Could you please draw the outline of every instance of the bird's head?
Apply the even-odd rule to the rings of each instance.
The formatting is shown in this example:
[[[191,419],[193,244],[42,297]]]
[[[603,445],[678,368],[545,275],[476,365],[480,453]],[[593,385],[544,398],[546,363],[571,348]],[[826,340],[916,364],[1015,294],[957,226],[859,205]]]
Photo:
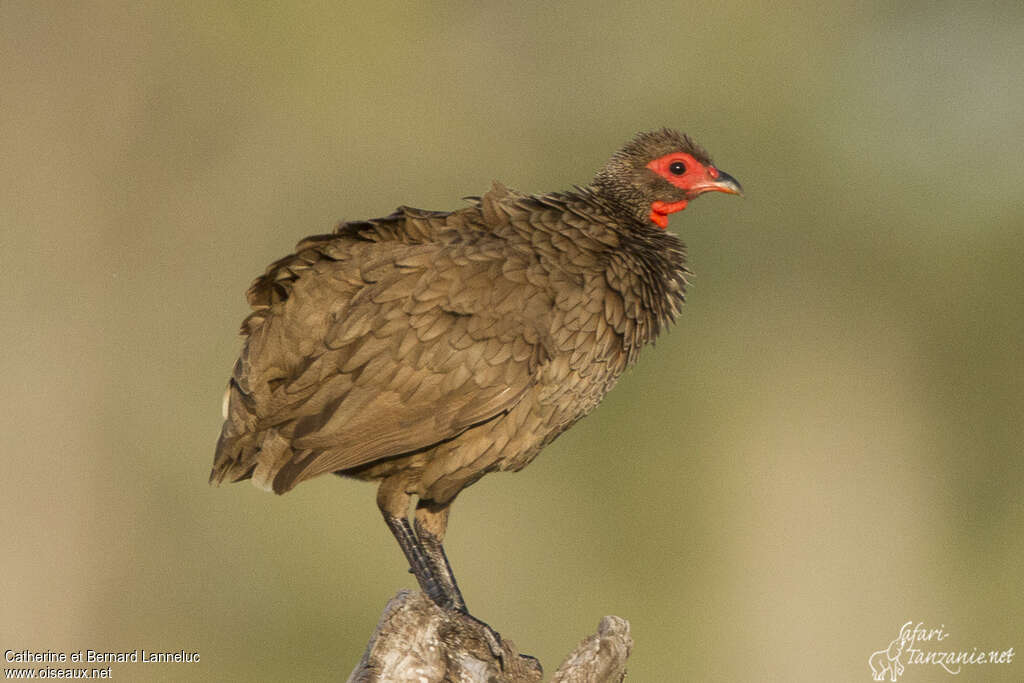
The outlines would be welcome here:
[[[742,195],[742,188],[737,180],[714,166],[708,154],[689,137],[671,129],[663,129],[658,131],[640,133],[613,156],[598,173],[593,184],[598,193],[622,207],[641,221],[649,221],[664,229],[668,224],[668,214],[683,210],[692,199],[706,192],[713,191]]]

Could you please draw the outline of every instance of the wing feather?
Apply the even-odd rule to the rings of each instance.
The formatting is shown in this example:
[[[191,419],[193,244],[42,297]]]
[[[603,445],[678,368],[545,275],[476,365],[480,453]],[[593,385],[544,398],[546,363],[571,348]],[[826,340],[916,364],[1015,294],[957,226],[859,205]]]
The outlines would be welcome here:
[[[439,444],[512,409],[534,385],[540,367],[551,355],[550,318],[557,297],[535,259],[510,247],[493,229],[509,219],[497,202],[511,193],[498,185],[473,206],[456,213],[427,212],[403,207],[389,217],[340,225],[335,234],[313,236],[300,242],[295,253],[276,262],[252,285],[247,296],[254,310],[242,325],[247,339],[228,390],[228,412],[210,480],[253,478],[280,493],[317,474],[353,469]]]
[[[537,327],[555,298],[537,295],[533,286],[505,278],[501,264],[516,255],[498,253],[500,260],[463,258],[471,247],[395,243],[375,244],[370,259],[358,253],[365,245],[353,243],[345,258],[335,244],[332,252],[338,258],[305,270],[289,282],[288,297],[262,309],[244,351],[237,384],[250,389],[243,403],[255,403],[258,425],[275,447],[250,455],[249,471],[259,462],[256,474],[280,493],[318,474],[352,469],[449,440],[469,428],[511,410],[532,386],[540,362],[547,356]],[[475,298],[466,295],[468,281],[476,287]],[[281,448],[280,439],[288,440],[289,448]]]

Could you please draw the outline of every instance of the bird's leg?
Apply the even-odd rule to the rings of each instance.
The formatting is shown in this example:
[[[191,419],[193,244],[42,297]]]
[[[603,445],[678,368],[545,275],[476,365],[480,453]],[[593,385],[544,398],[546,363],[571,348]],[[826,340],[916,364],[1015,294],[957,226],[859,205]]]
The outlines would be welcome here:
[[[416,535],[432,574],[441,585],[449,601],[444,607],[449,607],[468,614],[465,602],[456,581],[442,544],[447,527],[449,508],[447,504],[442,506],[421,500],[416,504],[414,524]]]
[[[505,660],[501,635],[487,624],[470,615],[442,545],[447,526],[450,503],[441,505],[421,500],[416,505],[414,524],[417,537],[433,574],[445,590],[450,602],[440,606],[458,610],[482,628],[492,653],[498,659],[501,669],[505,670]]]
[[[434,603],[444,607],[450,607],[452,602],[443,585],[436,577],[428,560],[427,555],[410,526],[407,515],[410,498],[398,483],[391,480],[385,480],[378,490],[377,501],[386,523],[402,549],[421,588]]]

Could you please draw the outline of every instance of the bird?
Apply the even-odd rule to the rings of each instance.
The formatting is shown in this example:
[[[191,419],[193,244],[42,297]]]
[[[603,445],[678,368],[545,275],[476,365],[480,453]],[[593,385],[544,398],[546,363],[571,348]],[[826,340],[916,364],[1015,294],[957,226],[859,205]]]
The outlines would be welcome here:
[[[443,546],[450,510],[460,492],[490,472],[522,470],[549,443],[593,410],[637,357],[680,313],[688,280],[685,244],[667,228],[669,215],[683,210],[696,197],[709,191],[743,195],[739,181],[715,166],[707,152],[686,134],[666,128],[637,134],[610,158],[588,185],[546,194],[525,194],[494,181],[491,189],[454,211],[431,211],[402,206],[386,217],[340,223],[332,233],[303,238],[291,254],[272,263],[246,292],[252,310],[241,326],[243,344],[224,395],[224,420],[209,478],[212,485],[249,479],[259,487],[282,495],[308,479],[329,473],[378,483],[377,504],[423,592],[440,607],[469,614]]]

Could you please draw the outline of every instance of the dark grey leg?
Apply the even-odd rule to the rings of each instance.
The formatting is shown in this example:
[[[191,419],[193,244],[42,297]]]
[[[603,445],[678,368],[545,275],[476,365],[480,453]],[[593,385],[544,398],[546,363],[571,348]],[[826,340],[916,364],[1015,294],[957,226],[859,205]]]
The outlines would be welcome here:
[[[424,549],[414,534],[407,518],[395,517],[385,513],[384,518],[403,551],[421,588],[433,602],[443,607],[452,607],[452,601],[443,582],[436,578],[432,563]]]
[[[449,604],[437,603],[443,607],[455,609],[464,613],[468,613],[464,599],[459,589],[442,544],[441,538],[431,531],[421,519],[420,507],[417,507],[415,523],[415,531],[426,561],[433,575],[440,584]]]

